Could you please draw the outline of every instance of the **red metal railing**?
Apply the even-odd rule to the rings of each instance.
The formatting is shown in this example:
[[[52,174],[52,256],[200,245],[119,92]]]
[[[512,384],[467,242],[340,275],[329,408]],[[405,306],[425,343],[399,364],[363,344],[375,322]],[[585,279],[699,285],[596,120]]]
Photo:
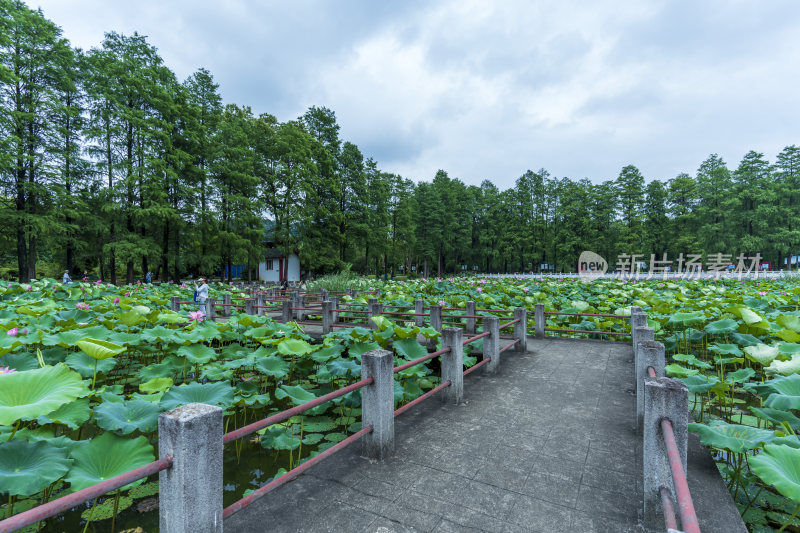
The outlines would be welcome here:
[[[160,459],[97,484],[15,515],[0,522],[0,533],[5,533],[18,530],[59,514],[64,511],[118,489],[139,480],[171,467],[173,462],[172,456],[168,455]]]

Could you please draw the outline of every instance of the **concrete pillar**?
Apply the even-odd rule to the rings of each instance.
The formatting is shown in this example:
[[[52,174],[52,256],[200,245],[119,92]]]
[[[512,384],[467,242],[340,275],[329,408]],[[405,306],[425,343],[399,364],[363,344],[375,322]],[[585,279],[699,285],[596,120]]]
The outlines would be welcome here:
[[[291,310],[292,302],[288,300],[282,300],[282,314],[281,321],[286,324],[292,320],[292,312]]]
[[[500,344],[499,318],[495,316],[491,316],[483,318],[483,324],[484,332],[490,332],[490,334],[483,338],[483,359],[492,358],[485,366],[487,373],[493,374],[497,372],[500,361],[499,342]]]
[[[331,333],[332,329],[331,325],[332,323],[332,314],[331,310],[333,309],[331,301],[327,300],[321,302],[322,308],[322,330],[323,334]]]
[[[296,307],[301,308],[305,308],[305,296],[298,293],[296,300],[298,302]],[[295,315],[298,321],[303,321],[306,316],[306,312],[300,309],[297,309]]]
[[[373,383],[361,389],[362,427],[372,426],[373,430],[362,437],[362,454],[366,457],[371,459],[384,460],[394,453],[394,392],[393,353],[387,350],[375,349],[362,354],[362,378],[373,378]]]
[[[170,302],[171,310],[176,312],[180,310],[180,297],[176,296],[172,296],[170,300]]]
[[[367,319],[367,327],[371,329],[378,329],[378,326],[370,319],[374,316],[376,316],[379,314],[378,307],[378,302],[376,298],[369,298],[368,303],[367,312],[368,310]]]
[[[331,307],[331,322],[334,324],[338,322],[338,312],[335,310],[339,308],[339,297],[330,297]]]
[[[545,336],[545,313],[544,315],[545,308],[544,304],[540,303],[536,303],[534,311],[534,317],[535,337],[538,339],[543,339]]]
[[[519,322],[514,324],[514,329],[513,338],[518,340],[514,349],[516,352],[527,352],[527,309],[522,307],[514,309],[514,319],[519,319]]]
[[[636,336],[636,329],[640,327],[647,327],[647,319],[646,314],[640,311],[632,312],[630,320],[631,324],[631,328],[632,346],[635,348],[639,341]]]
[[[476,303],[473,301],[466,301],[465,311],[466,315],[471,316],[476,316]],[[476,322],[476,318],[466,318],[466,333],[471,334],[475,334]]]
[[[637,414],[637,429],[641,431],[643,424],[645,397],[644,386],[645,380],[649,375],[647,370],[649,366],[654,368],[657,377],[664,377],[665,357],[665,348],[662,343],[651,340],[639,341],[636,348],[637,352],[636,357],[636,392]],[[648,328],[652,333],[652,329]]]
[[[424,313],[424,301],[418,298],[415,302],[415,309],[414,311],[416,315],[414,318],[415,326],[424,327],[424,316],[420,316]]]
[[[249,315],[251,315],[256,314],[255,305],[255,300],[252,298],[248,298],[245,302],[245,313]]]
[[[258,292],[256,298],[255,302],[258,307],[256,309],[256,314],[259,316],[263,316],[266,311],[264,308],[266,305],[266,300],[264,292]]]
[[[161,414],[158,421],[158,431],[159,457],[173,456],[173,467],[159,472],[159,530],[173,533],[223,533],[223,512],[223,412],[220,407],[197,403],[192,403]]]
[[[329,300],[329,294],[328,290],[324,289],[323,289],[319,292],[321,292],[321,301],[324,301]]]
[[[430,327],[431,327],[438,332],[442,333],[442,316],[441,318],[442,311],[441,306],[437,305],[431,305],[430,308],[429,315]],[[436,346],[436,339],[434,338],[428,340],[428,348],[431,350],[435,350]]]
[[[661,428],[661,419],[667,419],[671,422],[683,468],[685,473],[687,462],[688,427],[688,389],[682,382],[668,378],[646,378],[644,384],[643,461],[644,526],[654,528],[664,526],[659,491],[661,486],[667,487],[673,494],[677,494],[673,482],[667,456],[667,452]]]
[[[216,315],[215,308],[215,298],[207,298],[205,303],[205,307],[204,311],[205,315],[205,319],[210,321],[214,321]]]
[[[443,402],[459,404],[463,398],[463,347],[462,343],[463,337],[463,331],[459,328],[445,328],[442,333],[442,348],[450,347],[449,351],[441,355],[441,382],[450,381],[451,385],[440,392]]]
[[[224,316],[231,316],[232,310],[231,304],[232,302],[232,298],[230,293],[223,294],[223,304],[221,314]]]
[[[645,326],[637,326],[632,330],[632,335],[636,340],[636,344],[633,345],[634,359],[634,373],[639,366],[638,358],[639,352],[637,348],[639,343],[641,342],[654,340],[654,330]],[[642,392],[637,384],[637,393]],[[639,318],[643,315],[637,313],[636,317]]]

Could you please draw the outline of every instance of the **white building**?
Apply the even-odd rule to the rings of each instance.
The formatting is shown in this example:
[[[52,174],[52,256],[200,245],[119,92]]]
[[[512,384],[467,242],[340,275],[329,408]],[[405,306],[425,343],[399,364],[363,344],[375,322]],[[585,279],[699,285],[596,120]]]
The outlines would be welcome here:
[[[269,248],[265,254],[265,260],[259,264],[258,275],[259,280],[274,282],[280,282],[284,281],[284,272],[286,281],[294,281],[299,282],[301,274],[301,265],[299,257],[296,253],[291,253],[287,258],[282,251],[276,248]]]

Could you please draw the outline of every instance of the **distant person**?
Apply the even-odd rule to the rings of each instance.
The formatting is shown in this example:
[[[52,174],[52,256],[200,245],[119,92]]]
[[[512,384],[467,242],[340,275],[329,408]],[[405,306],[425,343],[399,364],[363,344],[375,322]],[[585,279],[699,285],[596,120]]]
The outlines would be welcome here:
[[[194,283],[195,287],[196,293],[195,301],[201,305],[205,303],[209,295],[209,287],[207,283],[207,279],[204,277],[200,277],[197,281],[201,284],[198,286],[197,282]]]
[[[72,280],[67,269],[65,271],[62,278],[62,282],[63,284],[67,284],[72,282]]]
[[[86,282],[87,280],[88,282],[88,273],[85,269],[83,272],[83,276],[82,281]]]
[[[147,274],[146,272],[145,281],[146,283],[151,284],[152,282],[152,272],[148,270]]]

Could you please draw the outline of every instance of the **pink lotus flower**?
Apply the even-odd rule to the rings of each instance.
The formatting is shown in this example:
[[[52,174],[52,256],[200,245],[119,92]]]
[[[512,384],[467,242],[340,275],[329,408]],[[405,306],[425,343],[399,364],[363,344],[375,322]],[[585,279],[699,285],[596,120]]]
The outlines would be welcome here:
[[[762,296],[767,295],[767,292],[763,291],[759,291],[758,294]]]
[[[131,296],[130,295],[130,292],[126,292],[125,295],[127,297]]]
[[[30,285],[29,284],[26,288],[26,291],[32,291],[33,287]]]
[[[115,297],[113,301],[113,304],[119,304],[119,297]]]
[[[187,288],[187,285],[185,283],[181,283],[180,288],[185,288],[183,289]]]
[[[476,288],[476,291],[480,293],[481,292],[483,292],[483,289],[481,287],[477,287],[479,288]]]
[[[522,291],[526,293],[527,293],[529,292],[529,288],[525,287],[521,289],[523,290]]]
[[[198,311],[189,312],[189,321],[196,320],[198,323],[201,322],[205,319],[205,314],[202,310],[198,310]]]
[[[22,330],[22,335],[27,335],[28,333],[28,332],[27,328],[26,328]]]
[[[81,310],[88,311],[90,308],[89,304],[82,302],[78,302],[80,303],[76,303],[75,306],[76,308]]]
[[[15,372],[16,370],[9,367],[0,367],[0,375],[5,374],[9,374]]]
[[[94,282],[97,285],[102,284],[102,280],[99,279]]]
[[[18,328],[14,327],[7,331],[7,333],[8,335],[13,337],[17,335],[18,333]]]
[[[447,303],[443,300],[438,300],[438,304],[439,306],[443,306]]]

